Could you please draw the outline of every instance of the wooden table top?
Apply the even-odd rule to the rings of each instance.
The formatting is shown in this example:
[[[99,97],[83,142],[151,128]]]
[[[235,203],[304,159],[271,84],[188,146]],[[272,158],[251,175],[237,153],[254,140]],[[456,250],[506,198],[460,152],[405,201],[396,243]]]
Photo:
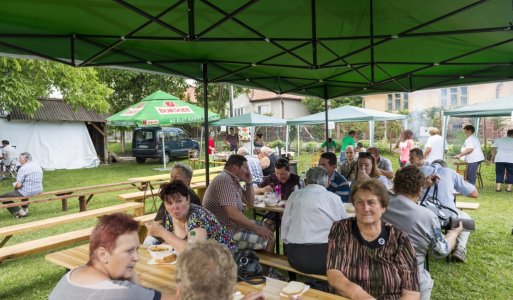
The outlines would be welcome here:
[[[139,261],[136,266],[135,271],[138,275],[142,286],[160,291],[166,294],[175,294],[175,279],[176,265],[165,264],[155,265],[150,265],[146,263],[152,258],[147,250],[142,247],[139,250]],[[45,256],[45,260],[68,269],[73,269],[86,263],[89,258],[88,250],[89,244],[88,244],[52,253]],[[268,300],[275,300],[286,299],[276,294],[276,289],[270,289],[271,286],[282,285],[286,283],[273,279],[268,284],[256,285],[252,285],[245,283],[237,283],[236,290],[244,294],[254,291],[258,291],[263,290]],[[304,300],[315,299],[347,299],[342,297],[318,291],[313,289],[310,289],[302,295]]]
[[[140,177],[130,178],[129,177],[128,181],[135,182],[142,182],[159,181],[163,181],[170,180],[170,175],[171,174],[167,173],[165,174],[153,175]],[[201,181],[205,181],[205,179],[206,169],[199,169],[193,171],[193,176],[192,180],[196,180],[197,182]],[[218,167],[214,167],[209,169],[210,177],[211,178],[215,177],[214,174],[221,172],[224,168],[225,167],[222,166]]]

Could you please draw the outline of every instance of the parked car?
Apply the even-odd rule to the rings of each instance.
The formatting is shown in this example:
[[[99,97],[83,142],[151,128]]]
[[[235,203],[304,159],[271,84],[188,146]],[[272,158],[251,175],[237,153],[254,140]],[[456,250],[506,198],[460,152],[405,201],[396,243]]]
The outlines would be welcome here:
[[[134,129],[133,133],[132,150],[132,156],[136,157],[137,163],[144,163],[147,158],[154,158],[164,162],[163,158],[167,164],[171,157],[175,157],[188,156],[190,150],[194,151],[192,155],[198,156],[200,147],[199,143],[196,141],[191,139],[182,129],[173,127],[139,127]],[[162,138],[161,134],[164,134],[165,150],[165,156],[162,155]]]

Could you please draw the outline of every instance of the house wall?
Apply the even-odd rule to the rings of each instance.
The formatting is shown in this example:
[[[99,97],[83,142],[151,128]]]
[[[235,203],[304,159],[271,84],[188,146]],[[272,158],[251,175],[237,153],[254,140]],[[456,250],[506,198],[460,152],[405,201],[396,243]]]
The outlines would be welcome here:
[[[234,116],[247,113],[254,113],[269,114],[274,117],[279,118],[290,119],[305,116],[310,114],[305,105],[300,102],[302,101],[283,99],[285,100],[275,99],[250,101],[249,97],[245,94],[241,94],[234,99],[233,102]],[[283,106],[281,105],[283,100]]]

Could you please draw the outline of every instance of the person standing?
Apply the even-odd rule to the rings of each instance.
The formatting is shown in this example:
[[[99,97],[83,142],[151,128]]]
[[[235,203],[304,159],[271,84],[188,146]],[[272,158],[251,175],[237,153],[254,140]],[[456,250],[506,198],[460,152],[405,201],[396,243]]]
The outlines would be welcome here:
[[[208,139],[208,150],[209,160],[213,161],[213,154],[216,152],[215,147],[215,143],[214,139],[215,133],[213,132],[211,132]]]
[[[326,147],[328,152],[335,152],[338,147],[337,143],[331,138],[328,138],[328,140],[323,142],[321,145],[321,149],[322,147],[323,151],[326,151]]]
[[[235,133],[235,129],[232,127],[230,127],[229,132],[229,133],[226,137],[225,143],[230,147],[230,151],[232,152],[236,152],[238,148],[239,141],[239,137],[237,133]]]
[[[355,142],[354,137],[356,133],[354,130],[350,130],[347,135],[342,138],[341,143],[341,149],[340,162],[344,161],[346,156],[345,149],[349,146],[355,147]]]
[[[443,142],[443,138],[441,137],[439,129],[434,127],[429,127],[428,131],[429,131],[430,136],[427,141],[425,146],[424,153],[425,159],[428,164],[436,160],[443,160],[444,152]]]
[[[27,152],[22,152],[19,156],[18,160],[21,165],[17,175],[16,181],[14,184],[14,191],[0,195],[0,201],[5,204],[14,203],[13,201],[2,201],[1,198],[16,197],[27,197],[41,193],[43,190],[42,184],[43,176],[43,172],[41,168],[38,164],[32,162],[32,158],[31,154]],[[28,204],[21,207],[9,207],[7,208],[11,214],[17,218],[29,216]]]
[[[409,161],[409,154],[411,149],[414,148],[413,136],[413,132],[410,130],[404,130],[401,134],[396,144],[396,148],[400,149],[399,150],[400,157],[399,158],[399,162],[400,168],[404,167]]]
[[[4,170],[5,168],[5,172],[16,158],[15,154],[15,150],[10,144],[8,140],[2,140],[2,154],[0,164],[0,180],[4,179]]]
[[[495,141],[492,146],[492,159],[495,163],[496,171],[496,192],[501,192],[501,185],[505,179],[507,185],[506,192],[512,192],[513,176],[513,129],[509,129],[507,132],[507,136],[496,140]],[[506,179],[504,177],[506,171]]]
[[[479,166],[484,159],[484,155],[481,149],[481,146],[477,137],[474,135],[475,131],[475,127],[472,125],[465,125],[463,128],[464,133],[467,137],[463,145],[460,153],[454,156],[454,157],[459,159],[465,156],[465,160],[467,163],[467,168],[466,173],[468,182],[475,185],[477,171]]]

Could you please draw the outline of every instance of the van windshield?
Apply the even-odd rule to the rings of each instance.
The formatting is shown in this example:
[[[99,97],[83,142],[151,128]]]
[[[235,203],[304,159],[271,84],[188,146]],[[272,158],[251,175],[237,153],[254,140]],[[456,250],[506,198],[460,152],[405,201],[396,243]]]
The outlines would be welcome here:
[[[154,141],[154,131],[150,130],[139,130],[135,131],[134,139],[136,143],[149,143]]]

